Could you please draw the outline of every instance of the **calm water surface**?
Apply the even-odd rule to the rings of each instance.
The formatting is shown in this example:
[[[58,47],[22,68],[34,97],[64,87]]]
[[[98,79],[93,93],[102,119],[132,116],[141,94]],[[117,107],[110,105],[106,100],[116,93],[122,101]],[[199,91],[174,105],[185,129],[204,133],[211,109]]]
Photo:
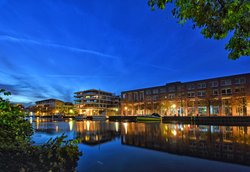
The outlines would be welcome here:
[[[228,126],[205,126],[173,124],[155,123],[110,122],[106,121],[75,121],[71,120],[65,121],[50,121],[38,120],[33,123],[35,131],[33,138],[36,144],[41,144],[47,141],[49,138],[58,136],[64,133],[71,139],[76,138],[80,140],[79,147],[83,154],[78,163],[78,171],[157,171],[228,171],[245,171],[250,171],[250,127]]]

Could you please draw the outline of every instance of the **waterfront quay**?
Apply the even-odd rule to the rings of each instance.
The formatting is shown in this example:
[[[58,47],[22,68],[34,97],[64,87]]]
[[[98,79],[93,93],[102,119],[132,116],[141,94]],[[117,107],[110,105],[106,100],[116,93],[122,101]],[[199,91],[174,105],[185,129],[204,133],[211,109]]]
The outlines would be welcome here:
[[[249,126],[250,124],[250,116],[235,116],[227,117],[223,116],[211,117],[191,116],[190,117],[186,116],[182,117],[178,116],[166,116],[160,117],[160,119],[156,121],[156,120],[147,119],[143,120],[138,120],[138,117],[142,117],[140,116],[107,116],[107,118],[103,119],[96,119],[92,117],[94,116],[87,116],[86,118],[78,120],[77,116],[65,116],[61,117],[49,115],[45,116],[40,116],[40,118],[44,118],[54,120],[74,119],[78,121],[88,120],[99,121],[103,121],[105,120],[113,122],[152,122],[173,123],[189,124],[204,125],[229,125],[234,126],[232,125]]]

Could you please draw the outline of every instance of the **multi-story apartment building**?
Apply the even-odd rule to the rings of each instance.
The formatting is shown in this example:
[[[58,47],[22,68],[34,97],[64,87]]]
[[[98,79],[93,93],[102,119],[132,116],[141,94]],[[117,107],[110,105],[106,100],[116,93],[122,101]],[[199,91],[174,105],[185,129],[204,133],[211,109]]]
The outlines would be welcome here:
[[[37,101],[35,106],[32,107],[32,110],[35,114],[40,116],[40,115],[44,116],[45,115],[53,115],[58,114],[69,115],[74,114],[74,105],[72,103],[68,102],[64,102],[60,100],[56,99],[47,99],[45,100]]]
[[[126,91],[122,92],[121,111],[122,115],[136,115],[157,113],[161,115],[174,116],[172,115],[181,116],[192,116],[196,115],[205,116],[245,116],[250,115],[250,73],[237,75],[195,81],[189,82],[175,82],[166,84],[166,85],[148,88]]]
[[[78,112],[78,114],[87,116],[104,115],[117,115],[121,112],[119,112],[120,97],[115,95],[112,93],[100,90],[92,89],[88,90],[76,92],[75,93],[75,105]]]

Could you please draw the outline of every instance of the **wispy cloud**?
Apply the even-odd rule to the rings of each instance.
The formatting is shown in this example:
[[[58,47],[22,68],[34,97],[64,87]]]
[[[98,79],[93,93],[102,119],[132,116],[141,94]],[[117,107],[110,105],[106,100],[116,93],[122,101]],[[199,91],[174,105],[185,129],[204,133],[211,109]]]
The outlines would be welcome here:
[[[116,76],[108,75],[46,75],[46,77],[57,78],[113,78]]]
[[[34,44],[43,46],[47,46],[56,48],[60,48],[75,52],[81,53],[85,53],[94,55],[111,59],[115,59],[119,58],[119,57],[103,53],[98,51],[87,49],[80,48],[68,46],[67,45],[59,44],[43,41],[38,41],[33,39],[19,38],[7,35],[0,35],[0,40],[3,41],[8,41],[22,43],[30,44]]]
[[[177,69],[171,68],[167,66],[163,66],[165,67],[161,66],[147,63],[143,63],[139,62],[140,63],[135,63],[142,66],[144,66],[149,67],[162,70],[166,70],[174,72],[179,71]]]

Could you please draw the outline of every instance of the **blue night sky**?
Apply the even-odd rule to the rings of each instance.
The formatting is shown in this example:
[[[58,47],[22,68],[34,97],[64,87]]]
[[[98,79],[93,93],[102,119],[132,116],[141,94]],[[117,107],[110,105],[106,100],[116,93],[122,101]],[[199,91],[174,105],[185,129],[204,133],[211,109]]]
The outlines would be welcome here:
[[[120,91],[153,86],[162,85],[168,82],[181,81],[187,81],[250,72],[250,57],[243,57],[235,61],[227,59],[228,52],[223,48],[228,39],[217,41],[203,38],[199,30],[193,30],[191,24],[179,25],[172,16],[170,10],[157,10],[152,12],[147,5],[147,0],[98,0],[94,1],[84,0],[0,0],[0,86],[13,92],[11,100],[15,102],[29,103],[46,98],[56,98],[66,101],[73,101],[73,92],[93,88],[100,89],[120,94]]]

